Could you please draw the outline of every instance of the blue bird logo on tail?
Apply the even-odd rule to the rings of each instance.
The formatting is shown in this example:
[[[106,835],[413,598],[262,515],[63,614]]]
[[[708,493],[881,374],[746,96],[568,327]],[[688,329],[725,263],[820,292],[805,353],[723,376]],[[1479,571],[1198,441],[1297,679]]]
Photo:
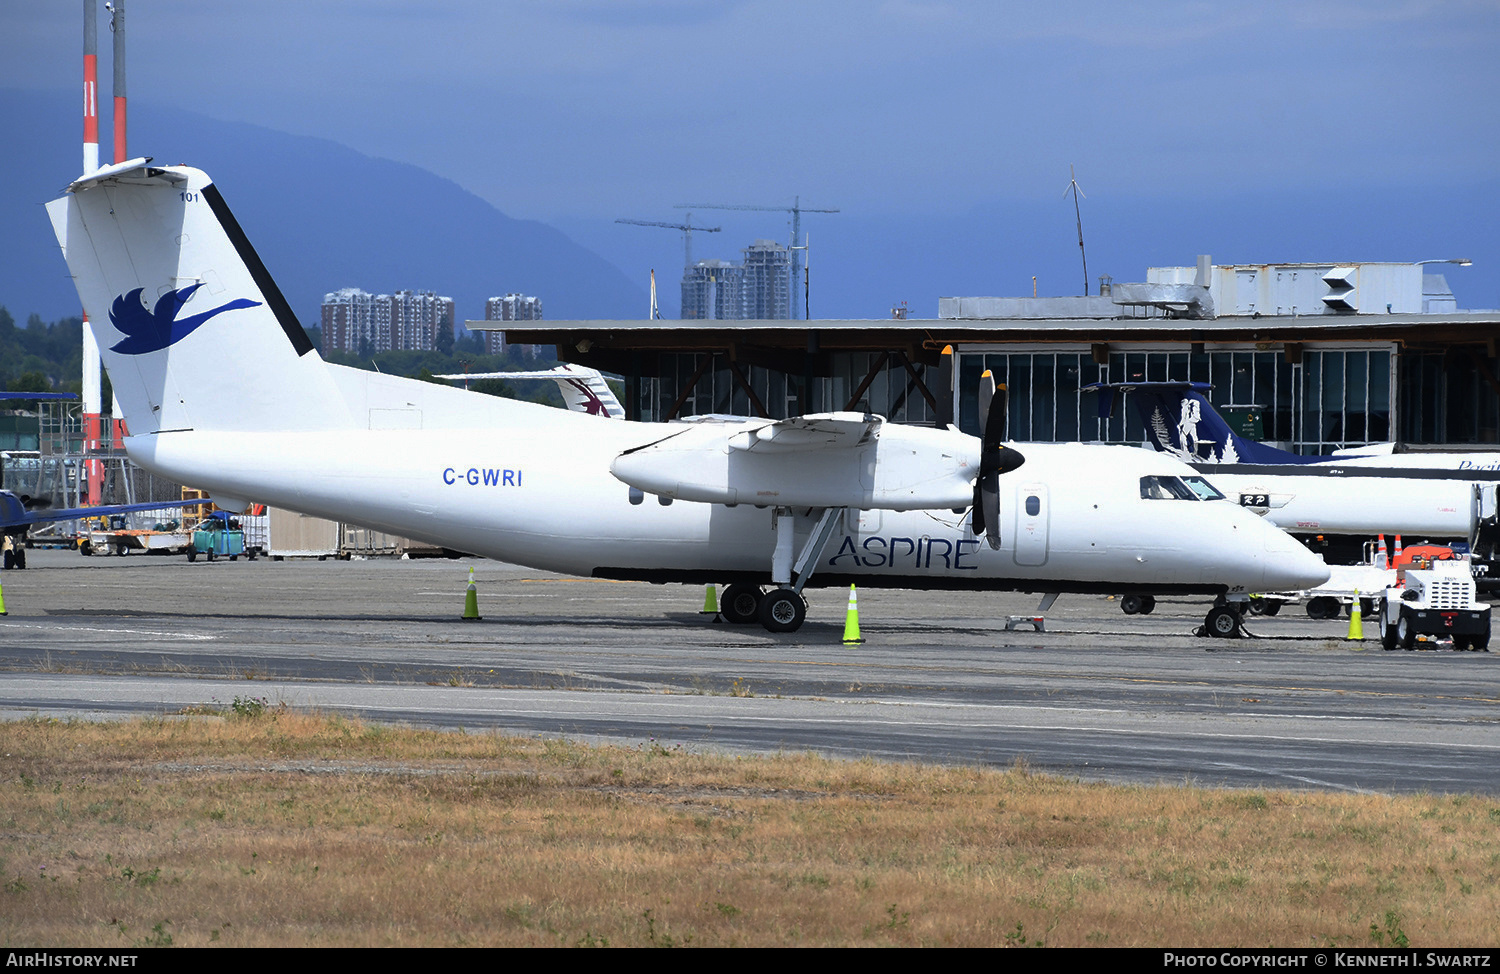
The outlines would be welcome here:
[[[176,315],[202,283],[167,292],[158,299],[153,310],[148,311],[142,301],[143,288],[137,288],[114,298],[109,313],[111,324],[126,337],[111,347],[112,351],[130,355],[142,354],[164,349],[185,337],[211,318],[226,311],[257,306],[263,302],[242,298],[236,299],[209,311],[181,319]]]

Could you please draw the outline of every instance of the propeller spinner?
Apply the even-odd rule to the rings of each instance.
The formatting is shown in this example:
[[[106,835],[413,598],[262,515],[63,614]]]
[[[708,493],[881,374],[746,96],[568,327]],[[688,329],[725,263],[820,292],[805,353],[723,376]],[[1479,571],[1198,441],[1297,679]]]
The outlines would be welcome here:
[[[997,395],[992,373],[986,370],[981,378],[978,395],[982,447],[979,473],[975,483],[971,522],[975,536],[986,535],[989,546],[997,551],[1000,547],[998,478],[1000,474],[1015,470],[1026,461],[1019,451],[1002,445],[1006,422],[1006,395]]]

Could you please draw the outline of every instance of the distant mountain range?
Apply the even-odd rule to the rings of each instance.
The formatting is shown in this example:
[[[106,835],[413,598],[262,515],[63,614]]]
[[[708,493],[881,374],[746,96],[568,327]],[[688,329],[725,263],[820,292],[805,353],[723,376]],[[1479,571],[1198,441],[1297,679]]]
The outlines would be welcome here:
[[[131,152],[165,164],[186,163],[209,172],[304,325],[317,325],[324,293],[354,286],[374,293],[427,288],[455,299],[457,319],[483,318],[485,298],[514,291],[541,297],[547,318],[637,318],[648,300],[644,288],[628,280],[621,270],[545,223],[513,219],[454,183],[414,166],[367,156],[334,142],[205,117],[132,99]],[[48,320],[78,314],[78,300],[41,204],[55,198],[81,170],[81,127],[76,94],[0,89],[0,140],[11,147],[13,166],[0,193],[0,301],[20,322],[33,312]]]
[[[616,216],[666,218],[680,211],[622,211],[567,222],[565,233],[539,222],[516,220],[450,181],[411,165],[366,156],[337,143],[198,116],[137,98],[132,108],[131,149],[163,163],[184,162],[209,171],[304,324],[316,324],[323,293],[351,285],[376,293],[404,288],[431,289],[455,298],[459,319],[482,317],[484,298],[514,290],[542,297],[547,319],[644,317],[645,272],[657,268],[663,314],[677,315],[681,236],[613,224]],[[1500,179],[1490,173],[1466,184],[1393,173],[1387,185],[1278,181],[1259,191],[1229,190],[1207,197],[1126,195],[1097,189],[1082,203],[1091,292],[1105,273],[1119,282],[1143,281],[1149,265],[1192,265],[1200,252],[1223,264],[1295,261],[1399,261],[1471,257],[1473,268],[1442,267],[1461,308],[1500,308]],[[1060,162],[1057,187],[1014,187],[998,174],[994,196],[952,213],[901,214],[895,198],[879,213],[841,199],[818,200],[844,209],[804,225],[814,236],[811,309],[818,318],[886,318],[894,305],[907,301],[914,317],[933,317],[941,295],[1031,295],[1034,284],[1042,295],[1079,294],[1083,286],[1073,204],[1061,194],[1067,167]],[[0,302],[21,322],[33,311],[50,320],[77,313],[77,299],[40,204],[55,197],[82,167],[77,94],[0,90],[0,135],[15,161],[0,193]],[[786,241],[785,215],[714,210],[694,215],[725,230],[695,243],[696,256],[740,259],[739,249],[760,236]],[[726,186],[724,202],[772,202],[742,199]]]

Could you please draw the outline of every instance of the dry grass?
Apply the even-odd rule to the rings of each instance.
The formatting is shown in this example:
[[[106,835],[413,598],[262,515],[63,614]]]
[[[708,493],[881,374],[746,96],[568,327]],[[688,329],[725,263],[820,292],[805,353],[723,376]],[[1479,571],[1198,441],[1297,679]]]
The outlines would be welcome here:
[[[832,761],[802,755],[756,758],[697,756],[653,745],[631,750],[497,736],[407,730],[270,710],[260,713],[90,724],[35,720],[0,724],[0,943],[73,946],[188,945],[1031,945],[1496,945],[1500,898],[1500,804],[1470,796],[1392,797],[1097,786],[1011,771]]]

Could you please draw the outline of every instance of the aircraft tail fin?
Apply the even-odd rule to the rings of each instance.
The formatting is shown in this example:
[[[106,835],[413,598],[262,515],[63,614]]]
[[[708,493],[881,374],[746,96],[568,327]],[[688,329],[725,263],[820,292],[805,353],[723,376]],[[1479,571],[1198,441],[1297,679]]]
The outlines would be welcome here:
[[[1109,416],[1120,396],[1127,393],[1138,417],[1145,426],[1148,438],[1156,449],[1189,462],[1235,464],[1278,464],[1315,462],[1324,458],[1313,456],[1302,456],[1244,438],[1234,431],[1203,394],[1213,387],[1207,383],[1179,381],[1175,382],[1097,383],[1084,387],[1100,393],[1099,412],[1101,418]]]
[[[133,436],[180,430],[303,430],[352,426],[349,410],[328,370],[211,179],[202,171],[185,167],[158,167],[144,157],[84,175],[46,209],[99,343],[101,356]]]

